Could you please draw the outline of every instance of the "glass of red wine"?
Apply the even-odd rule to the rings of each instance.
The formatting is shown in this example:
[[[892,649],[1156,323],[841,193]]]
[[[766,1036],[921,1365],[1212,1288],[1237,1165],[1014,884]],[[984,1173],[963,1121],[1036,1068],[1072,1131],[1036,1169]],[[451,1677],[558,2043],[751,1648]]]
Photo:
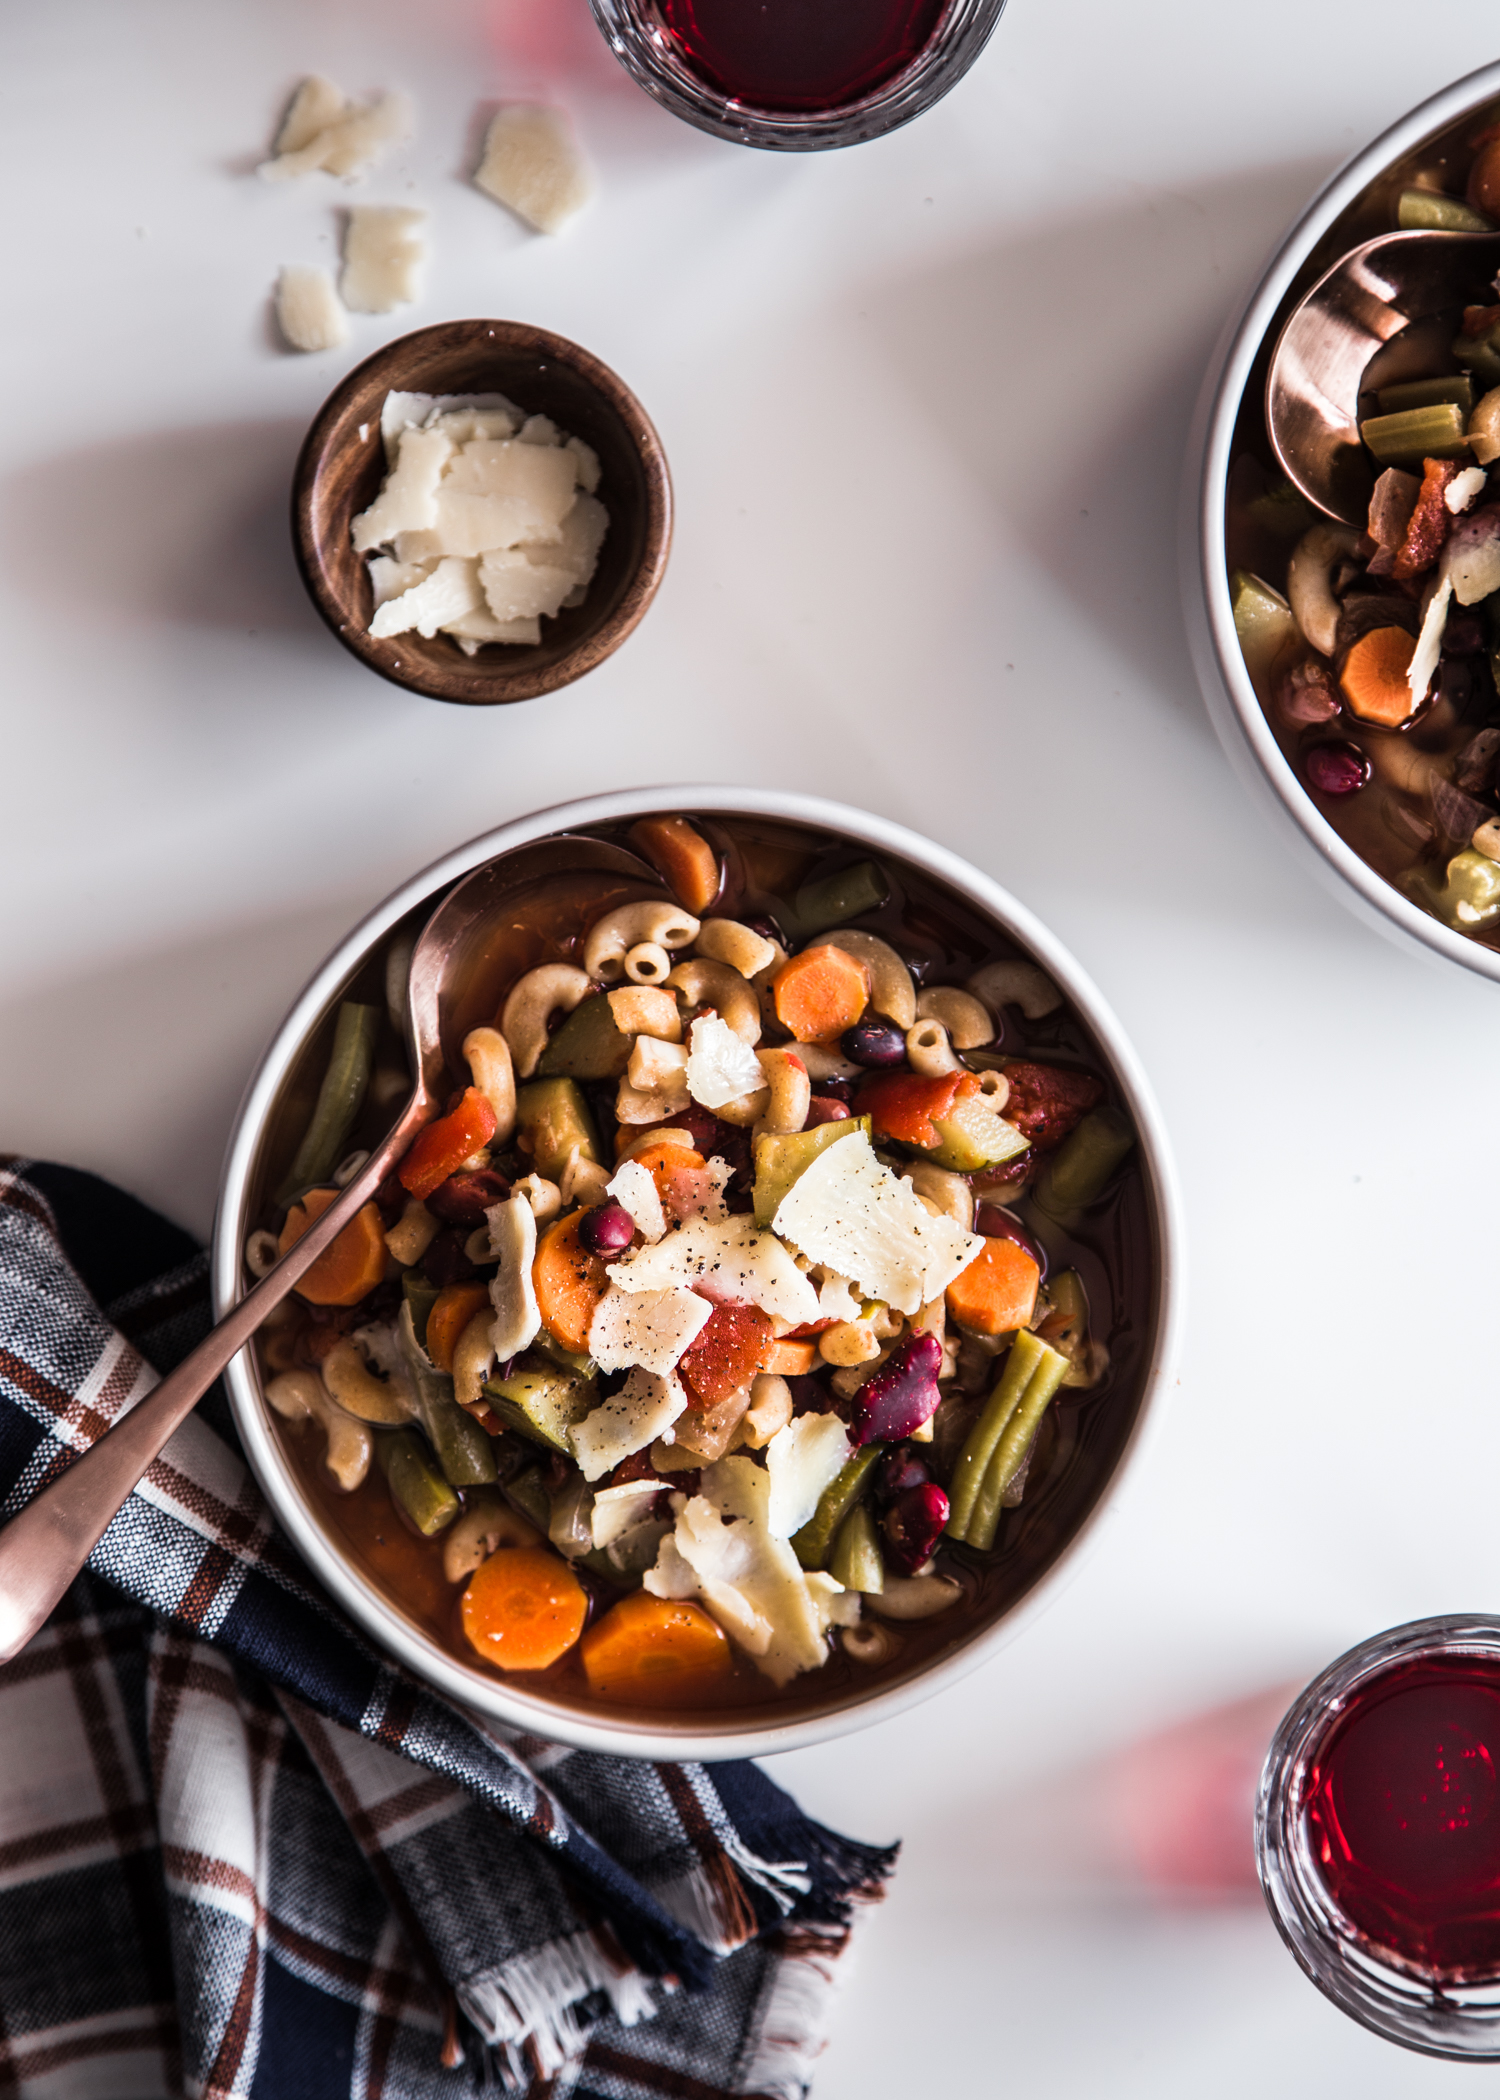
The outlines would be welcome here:
[[[617,57],[642,87],[675,114],[704,130],[745,145],[787,151],[821,150],[869,140],[920,115],[953,86],[978,56],[1001,13],[1004,0],[591,0],[595,17]]]
[[[1424,2053],[1464,2060],[1500,2060],[1500,1619],[1477,1616],[1427,1619],[1381,1634],[1345,1654],[1312,1683],[1284,1717],[1268,1753],[1257,1802],[1256,1845],[1261,1881],[1273,1919],[1303,1970],[1341,2009],[1376,2033]]]

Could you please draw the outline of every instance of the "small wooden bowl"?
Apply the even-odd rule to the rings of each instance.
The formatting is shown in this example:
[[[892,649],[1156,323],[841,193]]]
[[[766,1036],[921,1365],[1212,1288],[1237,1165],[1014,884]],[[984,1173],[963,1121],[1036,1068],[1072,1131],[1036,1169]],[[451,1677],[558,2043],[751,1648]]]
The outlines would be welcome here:
[[[572,341],[535,326],[478,319],[437,324],[392,341],[353,370],[325,401],[304,442],[292,481],[292,528],[297,562],[314,603],[336,637],[365,664],[391,681],[428,697],[464,705],[494,705],[527,699],[558,689],[591,671],[617,649],[642,618],[662,579],[672,541],[672,490],[661,439],[634,395],[608,367]],[[584,603],[543,622],[543,638],[537,646],[488,645],[470,658],[445,634],[426,641],[414,632],[379,640],[367,632],[375,607],[365,559],[352,548],[351,521],[373,501],[385,473],[380,411],[390,390],[444,394],[503,393],[529,414],[543,413],[594,448],[601,462],[600,498],[610,525]]]

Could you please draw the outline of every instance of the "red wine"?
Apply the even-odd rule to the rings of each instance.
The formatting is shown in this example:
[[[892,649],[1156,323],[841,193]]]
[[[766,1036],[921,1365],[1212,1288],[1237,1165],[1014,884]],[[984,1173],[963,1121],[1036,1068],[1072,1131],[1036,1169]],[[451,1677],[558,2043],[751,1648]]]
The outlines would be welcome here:
[[[1371,1944],[1436,1980],[1475,1980],[1500,1975],[1500,1661],[1453,1655],[1401,1664],[1361,1685],[1326,1740],[1310,1775],[1307,1815],[1315,1860],[1331,1898]]]
[[[941,15],[946,0],[658,0],[661,16],[685,63],[712,87],[746,106],[778,111],[811,111],[837,108],[858,99],[894,76],[924,49]]]

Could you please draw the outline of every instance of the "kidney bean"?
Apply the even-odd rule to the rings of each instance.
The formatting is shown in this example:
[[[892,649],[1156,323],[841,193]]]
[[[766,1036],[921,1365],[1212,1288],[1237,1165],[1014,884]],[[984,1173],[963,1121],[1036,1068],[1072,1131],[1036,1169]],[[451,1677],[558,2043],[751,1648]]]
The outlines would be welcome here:
[[[850,1105],[853,1099],[854,1083],[843,1078],[812,1081],[811,1090],[813,1097],[826,1097]]]
[[[852,1112],[847,1104],[835,1098],[822,1095],[813,1095],[809,1102],[804,1128],[830,1122],[849,1119]]]
[[[662,1118],[658,1127],[683,1129],[691,1138],[696,1149],[705,1156],[719,1148],[717,1142],[720,1131],[732,1127],[724,1125],[710,1111],[694,1103],[688,1108],[670,1117]]]
[[[865,1020],[857,1023],[843,1034],[840,1046],[844,1055],[858,1065],[873,1069],[898,1066],[906,1061],[906,1044],[904,1032],[893,1024],[877,1020]]]
[[[1343,796],[1357,791],[1366,785],[1371,775],[1370,762],[1358,746],[1348,742],[1316,744],[1304,754],[1303,765],[1309,784],[1317,791],[1332,796]]]
[[[856,1445],[877,1441],[890,1442],[905,1438],[931,1418],[941,1400],[937,1379],[942,1359],[942,1347],[936,1336],[926,1330],[911,1334],[895,1348],[883,1366],[855,1391],[846,1413]]]
[[[449,1284],[471,1280],[477,1273],[476,1265],[467,1257],[464,1245],[469,1229],[449,1225],[438,1233],[429,1246],[423,1260],[422,1267],[430,1282],[442,1288]]]
[[[1328,721],[1341,712],[1341,704],[1328,666],[1320,661],[1308,660],[1295,666],[1279,683],[1276,696],[1278,712],[1290,726],[1300,728]]]
[[[486,1210],[507,1199],[511,1187],[505,1176],[492,1169],[460,1171],[450,1176],[426,1200],[428,1209],[443,1222],[472,1229],[483,1222]]]
[[[911,1575],[929,1559],[939,1543],[948,1520],[950,1507],[948,1495],[937,1484],[930,1481],[911,1488],[901,1495],[886,1513],[882,1525],[887,1555],[904,1574]]]
[[[883,1454],[876,1470],[874,1498],[880,1505],[887,1506],[903,1495],[926,1484],[930,1479],[928,1468],[910,1444],[900,1444]]]
[[[622,1254],[630,1245],[635,1233],[635,1224],[629,1212],[620,1203],[609,1202],[582,1212],[579,1223],[579,1238],[589,1251],[597,1255]]]
[[[1037,1263],[1042,1279],[1046,1278],[1048,1263],[1045,1250],[1010,1212],[994,1204],[980,1202],[975,1211],[974,1230],[983,1236],[1010,1240],[1022,1248]]]

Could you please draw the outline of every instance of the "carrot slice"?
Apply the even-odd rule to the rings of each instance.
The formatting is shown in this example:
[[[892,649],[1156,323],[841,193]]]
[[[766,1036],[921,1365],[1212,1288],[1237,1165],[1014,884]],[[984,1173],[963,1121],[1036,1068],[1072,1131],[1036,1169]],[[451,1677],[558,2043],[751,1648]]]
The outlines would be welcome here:
[[[439,1370],[451,1374],[455,1346],[464,1328],[489,1302],[488,1290],[483,1283],[466,1282],[453,1284],[442,1289],[430,1310],[426,1328],[425,1345],[427,1353]]]
[[[1353,712],[1362,719],[1390,728],[1399,727],[1412,714],[1415,704],[1407,679],[1416,645],[1414,638],[1401,627],[1377,627],[1367,632],[1350,648],[1340,672],[1340,684]]]
[[[946,1290],[947,1307],[958,1324],[989,1337],[1025,1328],[1034,1314],[1040,1275],[1038,1264],[1026,1250],[1011,1240],[998,1237],[987,1239],[982,1249]]]
[[[492,1139],[496,1126],[495,1111],[485,1095],[470,1086],[452,1112],[423,1128],[408,1150],[398,1170],[398,1179],[407,1192],[422,1202],[463,1165],[464,1161]]]
[[[542,1236],[533,1265],[533,1284],[542,1321],[556,1340],[573,1353],[585,1354],[594,1311],[608,1287],[607,1260],[585,1248],[578,1234],[584,1212],[575,1212],[549,1226]]]
[[[326,1250],[313,1263],[294,1288],[307,1303],[345,1308],[357,1304],[384,1279],[387,1251],[380,1213],[373,1201],[363,1205]],[[304,1198],[290,1209],[279,1239],[279,1253],[286,1254],[337,1199],[341,1191],[321,1188],[308,1191]]]
[[[690,1602],[660,1599],[640,1590],[622,1599],[589,1630],[580,1652],[590,1689],[599,1697],[640,1705],[692,1705],[732,1669],[733,1655],[722,1629],[701,1608]]]
[[[711,845],[687,819],[680,817],[657,817],[638,821],[629,834],[632,844],[652,863],[690,913],[701,915],[716,899],[722,882],[718,857]]]
[[[815,1042],[838,1037],[860,1020],[870,997],[870,972],[863,962],[830,944],[807,948],[784,964],[772,981],[777,1016],[798,1042]]]
[[[509,1547],[490,1555],[472,1575],[461,1600],[462,1627],[470,1643],[485,1659],[504,1669],[527,1671],[546,1669],[577,1643],[587,1616],[587,1595],[572,1570],[560,1556],[540,1548]]]
[[[744,1387],[764,1363],[775,1339],[772,1320],[761,1308],[746,1304],[716,1305],[708,1321],[680,1360],[679,1372],[689,1392],[690,1405],[711,1405]]]

